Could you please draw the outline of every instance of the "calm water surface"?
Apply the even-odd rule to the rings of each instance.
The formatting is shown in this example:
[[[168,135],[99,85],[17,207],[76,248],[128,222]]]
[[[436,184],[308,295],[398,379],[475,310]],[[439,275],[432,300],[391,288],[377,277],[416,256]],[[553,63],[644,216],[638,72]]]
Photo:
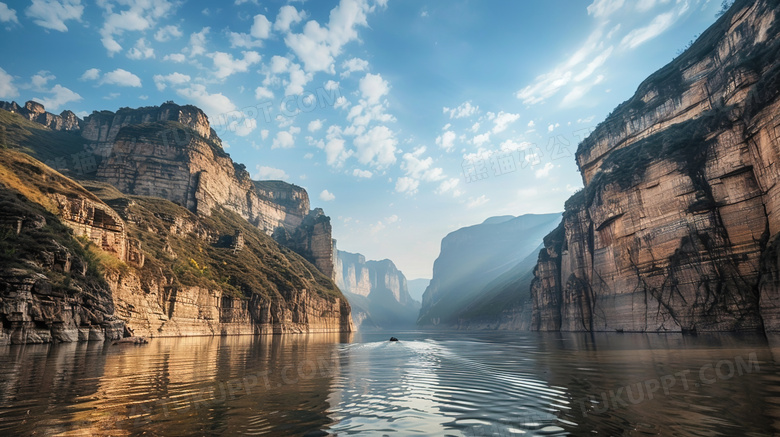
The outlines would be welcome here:
[[[157,339],[144,346],[101,344],[26,345],[0,348],[0,435],[465,435],[469,436],[560,435],[780,435],[780,339],[758,335],[682,335],[396,332],[401,342],[388,343],[389,334],[377,334]]]

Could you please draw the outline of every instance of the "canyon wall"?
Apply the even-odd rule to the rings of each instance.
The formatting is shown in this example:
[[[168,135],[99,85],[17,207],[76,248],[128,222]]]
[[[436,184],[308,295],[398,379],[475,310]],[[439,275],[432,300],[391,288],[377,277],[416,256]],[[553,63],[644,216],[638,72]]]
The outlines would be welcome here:
[[[421,303],[412,299],[408,292],[407,281],[404,275],[391,260],[367,261],[362,254],[336,250],[337,256],[335,264],[335,282],[350,302],[352,309],[353,320],[358,329],[397,329],[414,327]]]
[[[540,330],[588,331],[683,331],[780,330],[778,236],[780,231],[777,164],[780,151],[780,61],[780,20],[777,1],[738,1],[686,51],[641,84],[633,97],[621,105],[580,144],[576,156],[585,187],[566,202],[562,224],[544,239],[531,288],[533,303],[532,328]]]

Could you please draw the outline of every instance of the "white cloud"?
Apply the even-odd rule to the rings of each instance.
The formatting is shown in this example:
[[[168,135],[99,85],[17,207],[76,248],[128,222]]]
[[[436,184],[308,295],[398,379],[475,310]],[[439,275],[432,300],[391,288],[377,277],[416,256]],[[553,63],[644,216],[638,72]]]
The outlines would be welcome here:
[[[242,72],[246,72],[250,66],[260,62],[261,58],[260,54],[254,51],[243,51],[243,59],[234,59],[231,54],[223,52],[215,52],[209,55],[212,59],[217,71],[214,73],[217,78],[223,79],[235,73]]]
[[[389,87],[388,82],[383,79],[380,74],[375,74],[367,73],[359,82],[359,90],[361,91],[362,97],[366,100],[368,104],[374,105],[379,103],[380,99],[389,92]]]
[[[329,91],[333,91],[338,90],[340,86],[339,82],[331,80],[328,80],[324,85],[325,90]]]
[[[621,41],[621,48],[633,49],[644,43],[656,37],[671,27],[678,17],[674,12],[669,12],[656,16],[647,26],[637,29],[635,29],[628,33]]]
[[[526,125],[530,128],[534,128],[535,126],[535,122],[532,120]]]
[[[426,150],[425,147],[420,147],[409,153],[405,153],[403,156],[403,160],[401,167],[409,177],[419,180],[430,182],[437,181],[444,179],[445,177],[441,168],[433,167],[433,160],[431,157],[421,158]]]
[[[452,151],[454,147],[454,142],[456,138],[456,134],[452,131],[446,131],[441,135],[437,137],[435,141],[436,145],[440,147],[446,151]]]
[[[461,193],[456,188],[459,184],[460,180],[457,178],[451,178],[441,182],[439,186],[434,193],[439,194],[443,194],[447,193],[452,192],[455,197],[459,196]]]
[[[448,113],[451,119],[465,118],[476,114],[480,111],[478,106],[473,106],[470,101],[467,101],[455,108],[443,107],[443,113]]]
[[[257,173],[252,177],[257,180],[285,180],[289,178],[286,172],[280,169],[264,166],[256,165]]]
[[[401,177],[397,179],[395,187],[395,191],[399,193],[415,194],[417,192],[419,185],[419,181],[413,178],[409,177]]]
[[[0,22],[4,22],[6,23],[10,22],[14,23],[19,24],[15,9],[11,9],[4,3],[0,1]]]
[[[210,27],[204,27],[198,32],[190,34],[190,46],[185,50],[188,50],[191,56],[197,56],[206,53],[206,48],[207,36],[210,31]]]
[[[326,154],[326,162],[329,166],[338,167],[342,166],[345,161],[353,154],[353,150],[347,150],[345,146],[345,140],[339,137],[336,137],[328,139],[327,143],[323,143],[322,146]]]
[[[294,147],[295,143],[295,135],[300,132],[300,128],[292,126],[286,131],[278,131],[272,143],[272,149],[283,148],[283,149],[290,148]]]
[[[135,46],[128,51],[127,56],[129,58],[135,60],[155,58],[154,49],[148,46],[145,38],[140,38],[137,42]]]
[[[235,120],[231,121],[228,126],[228,129],[234,133],[239,136],[246,136],[256,129],[257,125],[257,120],[246,115],[242,113],[239,117],[241,121]]]
[[[199,107],[208,115],[210,119],[215,120],[219,115],[228,113],[237,110],[236,106],[231,102],[229,98],[220,93],[216,93],[212,94],[207,91],[205,85],[201,84],[192,84],[188,87],[177,90],[177,94],[190,100],[194,105]]]
[[[167,25],[158,29],[154,36],[155,40],[161,42],[165,42],[174,39],[180,38],[183,34],[178,26],[171,25]]]
[[[397,160],[395,156],[397,141],[393,132],[385,126],[375,126],[365,133],[356,137],[353,142],[356,148],[356,157],[361,164],[370,164],[379,167],[383,167],[393,163]]]
[[[176,54],[171,54],[163,56],[163,60],[170,61],[177,63],[181,63],[185,61],[187,57],[183,54],[179,53],[174,53]]]
[[[123,48],[115,38],[122,36],[125,31],[145,31],[154,27],[157,20],[166,17],[177,5],[168,0],[144,0],[135,2],[121,2],[121,6],[128,6],[127,10],[114,11],[114,7],[120,5],[105,1],[99,1],[98,5],[105,9],[105,20],[100,31],[101,41],[111,56]]]
[[[155,75],[153,79],[158,90],[163,91],[167,85],[179,85],[184,84],[190,82],[191,77],[188,75],[175,72],[168,75]]]
[[[336,101],[334,105],[334,109],[345,108],[349,108],[350,104],[351,105],[349,101],[343,96],[339,96],[336,100]]]
[[[319,196],[320,200],[327,202],[335,200],[335,195],[331,193],[326,189],[321,192]]]
[[[63,0],[59,1],[53,0],[32,0],[32,4],[26,9],[25,14],[33,20],[33,22],[44,28],[55,30],[62,32],[69,31],[64,21],[73,20],[80,21],[84,8],[80,0]]]
[[[257,100],[271,100],[275,97],[274,96],[273,92],[267,88],[263,87],[257,87],[255,91],[255,96]]]
[[[305,16],[304,11],[298,12],[294,6],[288,5],[281,7],[273,27],[280,32],[288,32],[291,25],[301,22]]]
[[[494,127],[492,131],[495,135],[507,129],[508,126],[516,121],[520,118],[520,114],[507,113],[502,111],[500,111],[496,116],[494,120]]]
[[[100,75],[100,70],[96,68],[92,68],[85,71],[80,78],[80,80],[84,81],[91,80],[95,80],[99,79]]]
[[[478,147],[480,147],[490,141],[490,137],[491,133],[489,132],[485,132],[485,133],[478,135],[474,136],[471,143]]]
[[[137,87],[141,87],[141,80],[139,77],[132,73],[123,69],[117,69],[104,75],[100,83],[103,84],[111,84],[120,86]]]
[[[57,84],[48,92],[52,94],[52,96],[43,98],[34,98],[33,100],[37,101],[44,105],[44,107],[51,111],[58,109],[67,103],[74,101],[78,101],[83,98],[78,94],[69,89]]]
[[[284,40],[286,44],[304,64],[304,69],[308,72],[324,71],[333,74],[335,73],[334,60],[341,52],[345,44],[358,38],[357,27],[363,27],[368,26],[366,14],[374,10],[374,6],[370,6],[366,0],[341,0],[338,6],[331,10],[328,23],[325,27],[313,20],[306,23],[301,34],[288,33]]]
[[[346,60],[342,63],[341,68],[344,70],[341,74],[342,77],[347,77],[353,72],[361,72],[367,70],[369,62],[359,58],[350,58],[352,59]]]
[[[548,176],[550,172],[554,167],[553,163],[547,162],[542,168],[535,171],[535,177],[538,178],[543,178]]]
[[[490,201],[489,200],[485,195],[482,195],[476,198],[469,198],[468,202],[467,203],[467,208],[471,209],[482,206],[483,205]]]
[[[361,178],[370,178],[374,175],[371,171],[358,169],[354,169],[353,174],[353,176]]]
[[[254,16],[253,24],[250,31],[251,36],[258,39],[267,39],[270,35],[271,27],[271,23],[263,14],[259,14]]]
[[[228,32],[230,43],[230,48],[252,48],[261,47],[263,44],[262,40],[257,40],[253,38],[250,34],[244,33]]]
[[[16,98],[19,94],[18,89],[13,83],[13,77],[0,67],[0,98]]]
[[[560,127],[560,123],[554,123],[556,124],[552,124],[548,125],[548,132],[553,132],[556,128]]]
[[[592,4],[587,7],[588,14],[593,16],[597,18],[603,18],[607,17],[621,8],[624,4],[624,0],[594,0]]]
[[[323,127],[323,121],[319,119],[315,119],[308,124],[307,130],[310,132],[315,132],[319,130]]]

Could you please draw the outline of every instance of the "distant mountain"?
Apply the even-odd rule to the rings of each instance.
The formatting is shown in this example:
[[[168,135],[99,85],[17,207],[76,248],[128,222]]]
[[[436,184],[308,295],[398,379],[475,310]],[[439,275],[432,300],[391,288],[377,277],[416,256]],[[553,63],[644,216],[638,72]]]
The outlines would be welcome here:
[[[413,299],[409,294],[406,279],[402,272],[398,270],[392,261],[386,259],[381,261],[366,261],[362,254],[336,251],[335,269],[336,283],[351,304],[354,324],[359,329],[393,329],[414,327],[421,303]]]
[[[422,297],[425,290],[430,283],[430,279],[420,278],[422,279],[415,279],[407,281],[408,290],[411,297],[418,302],[422,302]]]
[[[530,285],[535,258],[544,236],[560,223],[561,214],[528,214],[517,217],[505,216],[489,218],[481,224],[459,229],[447,235],[442,241],[440,254],[434,264],[433,276],[423,296],[422,306],[417,323],[421,326],[471,327],[472,323],[496,325],[499,315],[507,311],[513,311],[513,317],[524,312],[519,308],[528,302],[528,287],[523,284]],[[505,306],[510,303],[518,307],[513,309]],[[530,321],[530,311],[527,315]]]

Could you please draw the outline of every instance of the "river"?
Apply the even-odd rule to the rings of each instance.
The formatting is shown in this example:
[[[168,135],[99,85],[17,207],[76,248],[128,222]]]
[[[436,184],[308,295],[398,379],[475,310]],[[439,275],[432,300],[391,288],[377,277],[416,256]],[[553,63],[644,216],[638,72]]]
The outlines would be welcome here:
[[[154,339],[144,346],[95,343],[9,346],[0,349],[0,435],[464,435],[468,436],[559,435],[771,435],[780,433],[780,339],[754,334],[700,334],[696,336],[616,333],[602,334],[414,331],[391,333],[401,340],[389,343],[390,333],[373,334],[206,337]]]

